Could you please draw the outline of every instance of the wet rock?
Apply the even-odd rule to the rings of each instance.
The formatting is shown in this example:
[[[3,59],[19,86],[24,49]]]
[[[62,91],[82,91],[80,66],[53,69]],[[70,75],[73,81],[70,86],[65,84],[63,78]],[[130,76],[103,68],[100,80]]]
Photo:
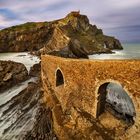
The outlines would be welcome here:
[[[0,61],[0,70],[1,68],[0,75],[0,91],[5,90],[12,86],[21,82],[27,79],[28,77],[28,72],[26,68],[23,64],[10,61]]]
[[[4,83],[5,82],[11,79],[13,74],[11,73],[6,73],[5,77],[3,79]]]
[[[88,60],[88,53],[83,49],[85,48],[81,45],[80,41],[79,41],[75,39],[74,41],[71,41],[70,49],[75,56],[79,58],[87,58]]]
[[[73,54],[74,53],[67,51],[61,50],[59,51],[52,51],[47,54],[60,57],[69,58],[79,58]]]
[[[39,62],[38,64],[34,64],[30,69],[29,74],[31,76],[36,77],[40,76],[41,68],[41,64]]]
[[[57,138],[53,130],[52,123],[51,111],[48,107],[47,109],[43,103],[38,109],[36,115],[37,113],[35,120],[36,118],[36,123],[35,121],[34,126],[32,130],[28,132],[27,133],[24,138],[24,140],[39,140],[37,139],[42,140],[57,140]]]
[[[1,65],[0,67],[0,71],[3,71],[3,69]]]
[[[41,90],[41,86],[40,81],[36,82],[29,82],[27,87],[24,89],[17,95],[7,102],[1,106],[0,107],[0,111],[2,111],[2,114],[0,123],[0,127],[3,126],[3,122],[5,125],[5,127],[1,127],[4,129],[3,134],[0,134],[0,139],[4,139],[9,140],[13,139],[18,140],[57,140],[57,138],[54,132],[52,125],[52,120],[51,111],[43,102],[43,91]],[[7,108],[6,109],[3,112],[3,108]]]

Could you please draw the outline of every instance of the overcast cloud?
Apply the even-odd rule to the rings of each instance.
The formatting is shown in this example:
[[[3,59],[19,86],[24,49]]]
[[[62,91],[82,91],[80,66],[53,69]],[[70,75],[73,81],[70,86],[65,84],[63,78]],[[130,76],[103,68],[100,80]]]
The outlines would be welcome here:
[[[64,17],[66,14],[73,10],[80,10],[81,14],[86,14],[89,18],[91,23],[97,25],[98,27],[103,29],[103,30],[106,34],[115,36],[121,40],[123,42],[140,42],[140,0],[0,0],[0,28],[3,28],[22,23],[32,21],[48,21]]]

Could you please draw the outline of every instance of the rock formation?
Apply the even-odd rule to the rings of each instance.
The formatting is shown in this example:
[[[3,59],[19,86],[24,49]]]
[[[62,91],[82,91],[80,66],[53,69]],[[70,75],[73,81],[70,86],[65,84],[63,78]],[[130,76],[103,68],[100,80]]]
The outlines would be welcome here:
[[[26,68],[23,64],[10,61],[0,61],[0,91],[7,89],[12,86],[21,82],[27,79],[28,77],[28,72]]]
[[[35,77],[40,77],[41,71],[41,65],[42,64],[38,63],[36,64],[35,64],[30,68],[29,75]]]
[[[15,139],[30,140],[34,139],[39,140],[37,139],[44,140],[52,140],[52,139],[56,140],[57,138],[55,134],[52,125],[52,123],[51,110],[45,106],[43,99],[43,94],[40,76],[41,69],[40,64],[36,64],[31,67],[29,74],[28,76],[28,72],[23,64],[10,61],[0,61],[0,94],[4,101],[5,99],[3,98],[9,98],[8,100],[0,104],[0,135],[0,139],[7,140]],[[19,93],[11,98],[10,98],[6,95],[7,96],[3,95],[8,92],[10,97],[10,95],[12,90],[6,90],[9,88],[14,85],[18,84],[22,86],[23,82],[29,81],[29,79],[37,79],[27,83],[27,88],[26,86],[20,91],[19,89]],[[26,79],[29,78],[28,80]]]
[[[104,35],[101,29],[98,29],[96,25],[92,25],[89,23],[89,19],[84,15],[80,15],[79,12],[72,12],[65,17],[65,18],[57,20],[50,22],[26,23],[21,25],[11,27],[0,31],[0,52],[10,52],[33,51],[37,51],[37,54],[44,54],[49,53],[54,55],[58,55],[66,57],[77,57],[75,58],[83,57],[87,57],[87,55],[97,53],[110,53],[112,49],[122,49],[122,47],[119,41],[113,37],[111,37]]]

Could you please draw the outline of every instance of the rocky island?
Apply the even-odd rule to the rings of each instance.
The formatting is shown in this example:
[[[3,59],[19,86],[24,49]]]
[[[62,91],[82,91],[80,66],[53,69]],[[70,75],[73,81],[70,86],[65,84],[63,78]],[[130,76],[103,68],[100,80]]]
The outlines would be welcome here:
[[[102,30],[97,28],[97,26],[89,23],[89,19],[84,15],[82,15],[78,12],[71,12],[64,18],[50,22],[38,22],[26,23],[21,25],[15,26],[1,30],[0,33],[0,52],[21,52],[28,51],[33,52],[38,55],[43,54],[49,54],[58,55],[66,57],[76,57],[74,58],[86,57],[90,54],[101,53],[111,53],[111,50],[116,49],[123,49],[121,44],[118,40],[113,37],[108,36],[103,34]]]

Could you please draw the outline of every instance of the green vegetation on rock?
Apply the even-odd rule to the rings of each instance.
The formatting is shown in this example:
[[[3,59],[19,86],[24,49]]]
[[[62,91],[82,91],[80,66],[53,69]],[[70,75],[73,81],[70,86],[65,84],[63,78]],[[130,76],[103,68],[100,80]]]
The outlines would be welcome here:
[[[64,18],[50,22],[30,22],[23,24],[4,29],[0,31],[0,52],[18,52],[29,51],[33,52],[34,50],[38,54],[44,53],[43,54],[49,53],[55,51],[62,51],[67,54],[67,58],[70,55],[77,57],[81,52],[85,54],[86,55],[96,53],[106,53],[111,52],[112,49],[122,49],[121,43],[116,39],[113,37],[111,37],[104,35],[101,29],[98,29],[96,25],[92,25],[89,23],[89,19],[84,15],[80,15],[80,13],[78,12],[71,12]],[[77,53],[74,52],[76,51]]]

